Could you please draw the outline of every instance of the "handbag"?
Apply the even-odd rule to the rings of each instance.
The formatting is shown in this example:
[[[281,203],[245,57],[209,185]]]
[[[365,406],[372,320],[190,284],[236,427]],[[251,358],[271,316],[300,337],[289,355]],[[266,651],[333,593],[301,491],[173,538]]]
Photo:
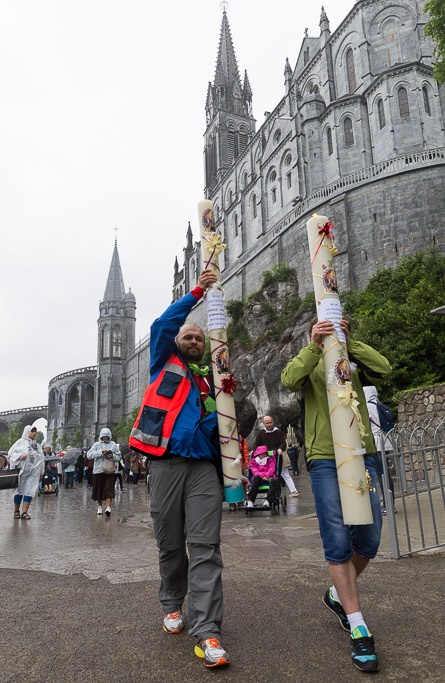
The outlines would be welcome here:
[[[108,459],[104,457],[103,460],[103,473],[106,474],[114,474],[115,470],[114,466],[114,462],[112,459]]]
[[[14,489],[18,487],[21,469],[16,468],[14,469],[6,469],[0,470],[0,490]]]

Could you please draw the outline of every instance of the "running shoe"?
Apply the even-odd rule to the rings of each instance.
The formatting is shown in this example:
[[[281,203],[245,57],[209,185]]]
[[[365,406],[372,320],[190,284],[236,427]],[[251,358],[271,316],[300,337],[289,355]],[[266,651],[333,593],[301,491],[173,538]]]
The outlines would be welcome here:
[[[180,633],[184,628],[184,619],[182,614],[178,611],[166,614],[163,621],[163,628],[166,633]]]
[[[363,672],[372,673],[378,672],[379,666],[377,655],[375,651],[374,639],[365,626],[356,626],[351,634],[352,654],[352,661],[356,668]]]
[[[299,496],[299,492],[297,490],[293,492],[289,495],[290,498],[297,497]]]
[[[204,666],[208,668],[223,666],[230,664],[230,659],[227,652],[222,647],[218,638],[209,638],[198,642],[195,646],[194,651],[195,655],[204,660]]]
[[[97,515],[102,515],[103,512],[102,507],[99,506],[97,509]]]
[[[336,615],[339,620],[341,626],[345,631],[350,632],[350,627],[348,619],[343,607],[340,602],[336,600],[332,597],[331,588],[328,588],[325,594],[322,599],[323,604],[334,614]]]

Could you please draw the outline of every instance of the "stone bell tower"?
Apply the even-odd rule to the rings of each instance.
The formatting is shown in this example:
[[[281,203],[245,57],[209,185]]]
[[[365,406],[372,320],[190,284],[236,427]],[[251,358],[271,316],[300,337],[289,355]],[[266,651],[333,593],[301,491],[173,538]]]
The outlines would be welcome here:
[[[97,361],[95,421],[96,437],[102,427],[114,428],[124,414],[125,408],[125,389],[126,379],[125,372],[126,362],[135,345],[136,301],[134,294],[130,291],[126,293],[125,291],[116,238],[104,296],[99,306]]]

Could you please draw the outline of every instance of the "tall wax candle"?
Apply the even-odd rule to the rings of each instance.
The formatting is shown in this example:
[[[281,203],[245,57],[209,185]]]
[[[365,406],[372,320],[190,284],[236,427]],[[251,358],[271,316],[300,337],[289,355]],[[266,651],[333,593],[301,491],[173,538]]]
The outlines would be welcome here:
[[[333,260],[336,250],[333,242],[332,225],[327,217],[315,215],[307,223],[307,229],[318,320],[331,320],[335,327],[334,334],[324,338],[323,347],[323,358],[326,387],[342,509],[344,524],[369,524],[373,522],[369,491],[369,480],[364,463],[365,450],[362,445],[363,426],[352,384],[351,368],[348,356],[346,338],[340,327],[342,312]]]
[[[225,498],[228,503],[242,502],[244,498],[244,487],[242,483],[242,473],[235,408],[233,396],[236,386],[231,368],[229,351],[227,341],[227,320],[222,288],[220,282],[219,254],[225,247],[220,234],[216,233],[212,201],[204,200],[198,203],[198,210],[201,239],[202,267],[212,270],[217,276],[218,282],[207,290],[206,297],[208,324],[208,331],[210,343],[218,425],[224,484]]]

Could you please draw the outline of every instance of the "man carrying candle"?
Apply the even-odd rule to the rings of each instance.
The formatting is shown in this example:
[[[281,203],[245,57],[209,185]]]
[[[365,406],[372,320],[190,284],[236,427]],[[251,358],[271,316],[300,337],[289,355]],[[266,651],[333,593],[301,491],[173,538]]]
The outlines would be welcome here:
[[[183,603],[188,593],[189,634],[196,640],[194,652],[208,668],[228,665],[231,660],[219,641],[223,614],[222,575],[223,566],[220,548],[220,533],[223,496],[216,464],[220,459],[216,407],[208,369],[200,364],[205,350],[205,336],[203,330],[193,323],[185,324],[186,318],[205,292],[218,278],[208,268],[200,274],[197,287],[170,306],[151,326],[150,343],[150,384],[146,390],[142,405],[131,434],[129,445],[150,457],[150,478],[151,512],[159,551],[160,583],[160,599],[164,612],[163,628],[166,633],[177,634],[184,629]]]
[[[301,392],[305,401],[305,422],[304,427],[306,454],[325,557],[329,565],[329,573],[333,584],[326,592],[323,598],[324,605],[337,616],[343,629],[350,633],[352,649],[352,661],[359,670],[372,673],[378,671],[379,666],[373,638],[362,615],[358,593],[357,578],[376,555],[380,544],[381,520],[379,497],[375,489],[376,483],[373,455],[375,451],[362,384],[378,384],[389,375],[391,368],[386,358],[367,345],[350,338],[348,322],[343,318],[339,324],[346,337],[348,355],[351,362],[353,390],[357,393],[358,407],[365,428],[364,445],[366,451],[365,466],[371,478],[371,489],[370,493],[373,523],[350,526],[343,524],[338,479],[331,428],[322,354],[323,340],[334,332],[334,324],[328,320],[313,321],[310,332],[312,340],[288,364],[282,372],[281,378],[284,385],[292,391]]]

